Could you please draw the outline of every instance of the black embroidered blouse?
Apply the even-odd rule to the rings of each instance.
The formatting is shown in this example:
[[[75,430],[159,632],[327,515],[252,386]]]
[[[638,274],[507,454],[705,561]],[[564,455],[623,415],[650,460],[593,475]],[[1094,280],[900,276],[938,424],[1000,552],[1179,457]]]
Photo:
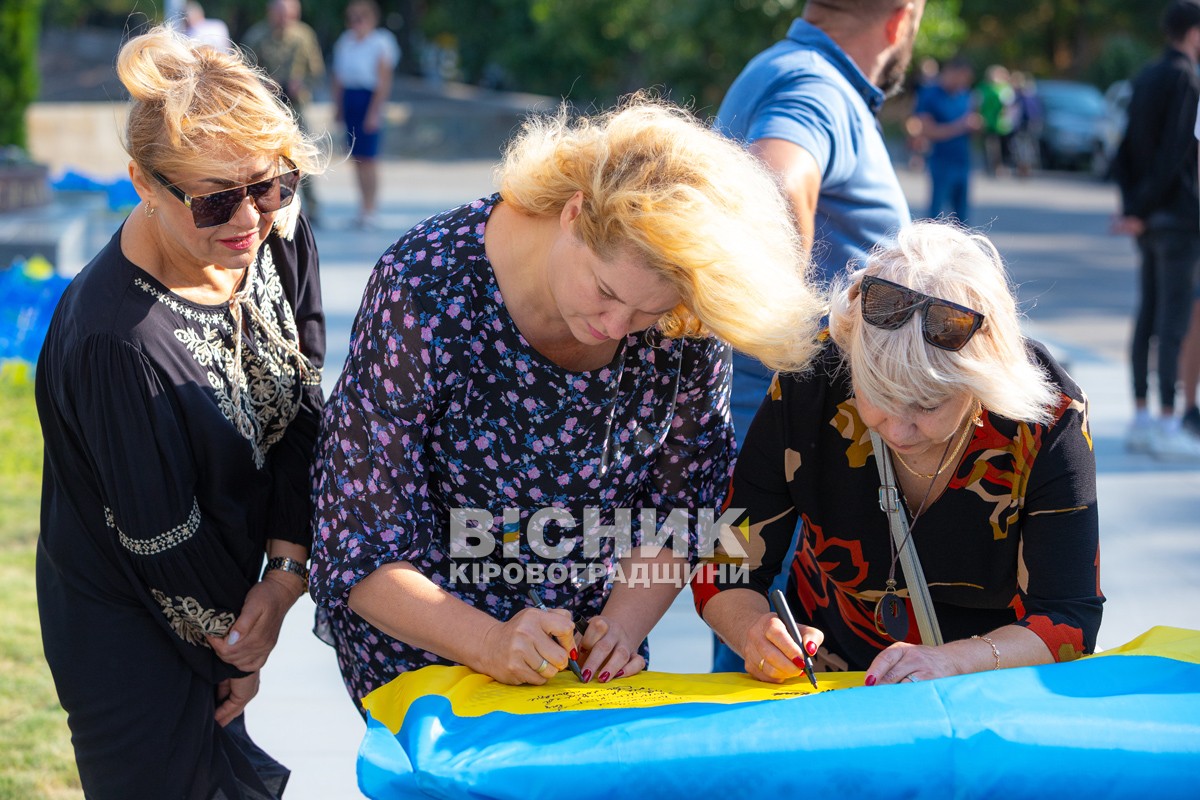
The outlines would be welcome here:
[[[240,674],[215,656],[203,634],[224,634],[238,614],[247,591],[258,580],[267,537],[311,545],[309,474],[321,406],[320,379],[325,333],[314,242],[307,221],[301,218],[292,241],[270,234],[234,302],[219,306],[196,305],[174,294],[122,255],[120,230],[68,288],[55,313],[37,370],[37,402],[46,445],[38,569],[39,587],[66,586],[70,595],[40,590],[44,635],[49,643],[59,632],[57,621],[94,615],[96,625],[106,625],[103,605],[91,598],[144,608],[191,669],[212,683]]]

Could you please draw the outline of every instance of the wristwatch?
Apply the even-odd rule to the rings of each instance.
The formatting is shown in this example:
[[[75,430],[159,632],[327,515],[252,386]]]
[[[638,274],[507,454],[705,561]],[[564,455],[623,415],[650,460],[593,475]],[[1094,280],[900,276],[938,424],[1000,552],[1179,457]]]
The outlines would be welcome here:
[[[262,575],[273,570],[281,570],[295,575],[301,578],[307,587],[309,576],[309,570],[303,562],[287,557],[276,557],[268,559]]]

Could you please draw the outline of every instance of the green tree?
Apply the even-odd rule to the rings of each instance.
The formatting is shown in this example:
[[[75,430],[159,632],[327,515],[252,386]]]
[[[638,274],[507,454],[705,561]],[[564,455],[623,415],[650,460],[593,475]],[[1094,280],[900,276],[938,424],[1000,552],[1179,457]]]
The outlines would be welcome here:
[[[784,36],[791,23],[802,11],[804,0],[495,0],[483,4],[468,0],[444,0],[430,7],[424,26],[430,38],[455,40],[465,80],[478,82],[488,75],[503,74],[511,88],[570,98],[580,105],[607,104],[619,95],[640,88],[655,87],[678,102],[694,105],[701,113],[713,113],[729,84],[751,56]],[[966,32],[958,13],[960,0],[929,0],[918,46],[920,52],[941,57],[953,52]]]
[[[25,110],[36,98],[39,83],[37,63],[41,0],[6,0],[0,6],[0,145],[15,145],[22,148],[26,145]]]
[[[969,54],[977,64],[1000,63],[1045,77],[1058,76],[1106,81],[1129,76],[1115,74],[1121,67],[1133,72],[1133,64],[1151,55],[1162,43],[1158,22],[1169,0],[1130,3],[1126,0],[1026,0],[1018,4],[1007,0],[972,0],[964,5],[962,16],[970,32],[966,43]],[[1097,72],[1094,67],[1099,61],[1108,64]]]
[[[926,5],[919,33],[914,50],[914,61],[930,57],[942,61],[954,56],[967,36],[967,25],[961,17],[961,0],[929,0]]]

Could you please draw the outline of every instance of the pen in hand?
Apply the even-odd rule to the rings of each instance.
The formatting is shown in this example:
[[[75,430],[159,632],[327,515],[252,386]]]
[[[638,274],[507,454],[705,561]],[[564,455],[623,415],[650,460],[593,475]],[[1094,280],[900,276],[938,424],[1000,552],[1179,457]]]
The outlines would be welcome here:
[[[543,611],[548,611],[550,610],[544,603],[541,598],[534,589],[529,589],[527,594],[535,607]],[[568,666],[572,673],[582,682],[582,674],[581,669],[576,660],[568,656]],[[579,623],[576,623],[576,629],[584,632]]]
[[[771,599],[776,613],[783,622],[789,633],[799,646],[803,655],[804,671],[813,687],[818,688],[814,672],[814,665],[811,657],[805,649],[803,639],[793,616],[787,604],[784,594],[780,589],[772,590]]]

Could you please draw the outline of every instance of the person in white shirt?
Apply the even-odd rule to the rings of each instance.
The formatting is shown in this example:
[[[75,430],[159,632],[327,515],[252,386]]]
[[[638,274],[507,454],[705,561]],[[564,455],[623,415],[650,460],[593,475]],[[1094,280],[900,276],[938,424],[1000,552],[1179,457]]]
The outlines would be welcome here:
[[[232,53],[233,47],[227,26],[223,21],[216,19],[207,19],[201,4],[194,2],[189,2],[185,7],[183,26],[183,33],[199,44],[206,45],[223,52]]]
[[[347,30],[341,34],[334,46],[332,89],[337,120],[344,124],[351,158],[355,164],[361,200],[357,226],[366,229],[375,227],[378,180],[376,160],[380,142],[384,111],[392,87],[392,76],[400,56],[400,50],[393,33],[379,26],[380,14],[378,6],[370,0],[353,0],[346,9]]]

